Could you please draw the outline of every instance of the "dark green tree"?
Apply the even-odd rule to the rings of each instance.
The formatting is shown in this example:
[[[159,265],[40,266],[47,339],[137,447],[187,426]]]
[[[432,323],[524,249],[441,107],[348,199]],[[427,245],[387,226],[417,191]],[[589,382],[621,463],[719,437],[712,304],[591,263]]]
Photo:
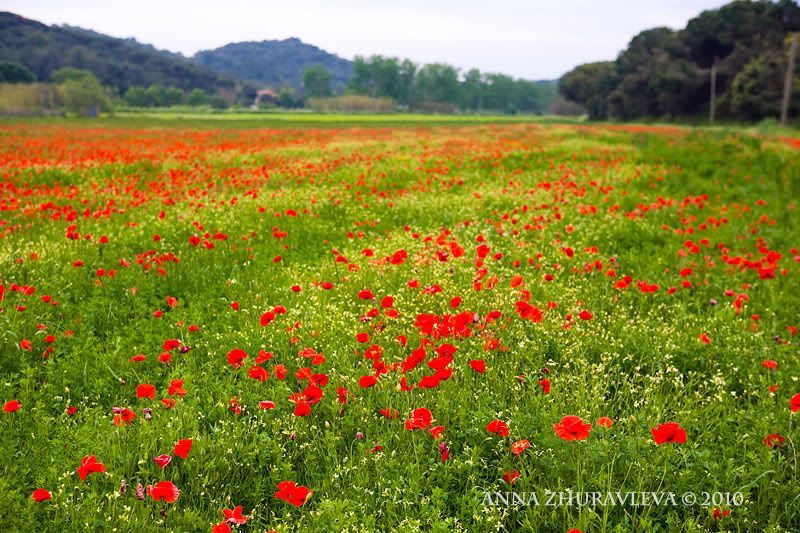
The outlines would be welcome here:
[[[307,68],[304,73],[303,82],[305,93],[308,97],[326,97],[331,95],[331,84],[332,76],[329,70],[321,65],[314,65]]]
[[[189,94],[187,98],[187,104],[193,107],[197,107],[207,105],[208,101],[208,96],[206,92],[199,88],[194,88]]]
[[[175,87],[170,87],[165,90],[164,95],[164,106],[173,106],[180,105],[184,103],[185,97],[184,91],[179,88]]]
[[[146,107],[148,104],[148,100],[146,90],[144,87],[136,86],[132,86],[124,93],[124,100],[127,105],[133,107]]]
[[[279,91],[276,104],[280,107],[285,108],[294,108],[296,103],[294,91],[290,88],[284,88]]]
[[[35,74],[22,64],[9,61],[0,61],[0,83],[32,83],[36,81],[36,77]]]
[[[589,118],[594,120],[608,118],[608,96],[616,86],[617,76],[614,62],[598,62],[581,65],[561,77],[559,84],[559,90],[564,97],[585,107],[589,114]]]
[[[165,105],[166,99],[166,89],[160,85],[156,84],[148,87],[146,91],[148,106],[155,107],[161,107]]]
[[[212,109],[219,110],[229,109],[229,104],[227,100],[218,95],[215,95],[210,98],[209,103]]]

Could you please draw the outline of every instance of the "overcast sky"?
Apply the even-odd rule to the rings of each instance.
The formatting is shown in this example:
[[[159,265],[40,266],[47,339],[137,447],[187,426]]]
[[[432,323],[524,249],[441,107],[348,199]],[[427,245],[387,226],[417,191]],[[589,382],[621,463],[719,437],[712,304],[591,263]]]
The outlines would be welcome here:
[[[160,48],[191,55],[200,50],[215,48],[231,42],[254,41],[295,37],[348,59],[358,55],[381,54],[409,58],[418,63],[445,62],[463,69],[475,67],[486,72],[498,72],[529,79],[556,78],[578,64],[615,58],[637,32],[657,26],[680,27],[703,10],[718,7],[728,2],[713,0],[493,0],[479,2],[450,0],[280,0],[0,0],[0,10],[13,12],[49,24],[65,23],[90,29],[116,37],[132,37]]]

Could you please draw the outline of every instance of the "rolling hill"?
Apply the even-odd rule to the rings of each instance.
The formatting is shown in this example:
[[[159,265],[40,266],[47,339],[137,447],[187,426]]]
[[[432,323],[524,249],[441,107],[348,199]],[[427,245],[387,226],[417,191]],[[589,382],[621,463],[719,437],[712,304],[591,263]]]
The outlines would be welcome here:
[[[232,43],[216,49],[199,52],[192,57],[192,61],[210,69],[221,75],[225,75],[272,87],[289,86],[299,90],[306,67],[317,64],[322,65],[332,73],[332,88],[339,93],[343,89],[352,73],[352,62],[325,51],[315,46],[303,42],[295,37],[283,40],[267,40],[259,42],[248,42]]]
[[[49,81],[52,72],[63,67],[72,67],[90,70],[105,84],[116,87],[121,93],[131,86],[146,86],[157,84],[185,89],[200,88],[209,91],[233,88],[233,80],[223,78],[211,70],[188,60],[179,55],[161,51],[129,39],[114,38],[88,30],[61,26],[48,26],[12,13],[0,12],[0,59],[22,64],[35,73],[39,81]]]

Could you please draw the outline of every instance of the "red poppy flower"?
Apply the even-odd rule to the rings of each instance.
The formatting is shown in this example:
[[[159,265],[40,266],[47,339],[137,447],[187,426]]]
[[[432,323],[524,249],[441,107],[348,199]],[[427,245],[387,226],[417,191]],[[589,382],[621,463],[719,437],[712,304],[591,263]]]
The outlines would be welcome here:
[[[657,445],[660,445],[666,443],[685,443],[687,435],[685,430],[676,422],[668,422],[664,424],[659,424],[657,428],[651,428],[651,432]]]
[[[543,378],[537,382],[542,388],[544,394],[547,395],[550,393],[551,389],[551,383],[550,379],[546,378]]]
[[[491,422],[486,426],[486,430],[491,433],[494,433],[502,437],[507,437],[509,434],[509,429],[506,423],[498,419]]]
[[[791,398],[790,403],[790,408],[793,413],[798,411],[799,409],[800,411],[800,393],[797,393]]]
[[[169,396],[179,395],[177,396],[182,397],[188,392],[183,388],[184,381],[186,380],[180,379],[171,380],[168,391]]]
[[[147,398],[151,399],[155,399],[156,391],[155,387],[150,384],[141,384],[137,386],[136,393],[138,399]]]
[[[777,447],[781,447],[782,444],[786,439],[778,434],[772,434],[766,436],[763,442],[767,446],[771,448]]]
[[[613,420],[608,417],[599,417],[596,422],[598,426],[601,426],[606,428],[610,428],[613,424]]]
[[[470,360],[469,363],[470,367],[476,372],[483,374],[485,374],[486,368],[485,360]]]
[[[530,447],[530,442],[525,439],[512,443],[511,447],[511,451],[515,456],[519,457],[524,451]]]
[[[320,286],[325,290],[329,290],[333,288],[334,286],[334,284],[326,281],[326,282],[321,283]]]
[[[274,401],[260,401],[259,404],[260,409],[265,410],[269,410],[273,409],[277,406],[276,405]]]
[[[377,383],[377,378],[373,375],[362,376],[359,380],[359,386],[362,388],[369,388],[373,386]]]
[[[313,495],[315,493],[304,486],[299,486],[293,481],[288,480],[279,483],[277,487],[278,491],[276,492],[274,497],[277,499],[281,499],[298,507],[306,503]]]
[[[762,361],[762,366],[768,369],[772,370],[777,369],[778,363],[774,360],[766,360]]]
[[[96,461],[96,456],[85,456],[82,460],[80,465],[77,467],[77,471],[81,480],[85,480],[90,473],[99,473],[107,471],[105,465]]]
[[[513,486],[517,478],[521,477],[520,476],[519,472],[515,470],[506,470],[503,475],[503,479],[508,485]]]
[[[239,525],[243,525],[247,522],[248,518],[242,515],[243,506],[236,506],[233,510],[227,508],[222,511],[225,518],[225,522]]]
[[[432,437],[432,438],[437,439],[444,437],[444,431],[445,427],[440,425],[441,426],[436,426],[428,430]]]
[[[115,408],[114,424],[117,426],[121,426],[124,422],[132,426],[133,421],[137,416],[135,412],[128,408],[122,408],[118,410]]]
[[[382,409],[378,411],[386,418],[389,419],[395,419],[399,417],[399,413],[400,412],[395,409],[389,408],[385,408],[387,409]]]
[[[244,366],[243,360],[248,357],[246,352],[241,349],[232,349],[227,355],[227,359],[230,365],[235,369],[237,369]]]
[[[32,350],[32,346],[31,341],[27,340],[28,339],[23,339],[20,343],[20,348],[24,350],[30,351]]]
[[[212,533],[232,533],[232,531],[230,527],[227,523],[223,522],[224,523],[217,524],[213,526],[212,527]]]
[[[593,316],[589,311],[583,310],[578,315],[580,319],[587,321],[593,318]]]
[[[7,413],[15,412],[21,408],[21,403],[17,400],[12,400],[7,402],[6,402],[3,407],[3,411]]]
[[[31,497],[34,501],[39,502],[50,500],[52,496],[50,492],[43,488],[38,488],[31,493]]]
[[[562,417],[561,423],[553,424],[556,435],[566,441],[580,440],[584,440],[589,436],[592,426],[588,423],[584,423],[580,417],[570,415]]]
[[[162,469],[163,469],[171,462],[172,458],[170,455],[165,454],[161,454],[161,455],[155,457],[154,460],[160,467]]]
[[[260,382],[263,382],[267,380],[270,374],[263,368],[259,366],[253,366],[248,369],[248,374],[250,378]]]
[[[164,341],[163,346],[163,350],[166,351],[170,351],[179,348],[181,344],[179,340],[175,339],[168,339]]]
[[[174,447],[174,454],[182,459],[186,460],[189,453],[192,447],[193,443],[193,439],[181,439]]]
[[[426,408],[419,408],[412,411],[411,418],[405,421],[405,427],[407,430],[420,429],[424,429],[430,427],[433,419],[431,411]]]
[[[715,520],[719,520],[720,518],[729,516],[732,512],[729,510],[720,511],[720,509],[716,508],[714,508],[713,512],[713,516]]]
[[[367,300],[371,300],[375,298],[374,294],[368,289],[364,289],[364,290],[359,291],[358,296],[359,299]]]
[[[305,401],[300,401],[296,402],[296,406],[294,411],[294,415],[300,417],[307,416],[311,414],[311,409],[309,404]]]
[[[155,486],[149,485],[147,487],[147,492],[155,501],[159,501],[162,499],[168,503],[174,503],[179,498],[180,492],[178,488],[171,481],[160,481]]]

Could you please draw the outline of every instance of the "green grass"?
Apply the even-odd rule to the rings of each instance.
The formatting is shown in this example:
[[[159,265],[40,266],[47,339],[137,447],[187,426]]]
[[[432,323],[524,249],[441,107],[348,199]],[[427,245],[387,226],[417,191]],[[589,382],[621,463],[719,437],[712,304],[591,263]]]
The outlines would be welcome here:
[[[522,117],[347,116],[291,114],[185,116],[158,113],[88,121],[56,119],[0,122],[0,163],[5,179],[0,195],[0,283],[6,288],[0,307],[2,402],[18,399],[22,409],[0,415],[0,515],[5,531],[207,531],[237,504],[250,519],[241,531],[645,531],[794,531],[800,528],[797,413],[790,412],[790,398],[800,391],[797,339],[787,327],[800,327],[800,228],[797,218],[799,152],[783,142],[734,129],[629,130],[611,125],[554,124]],[[544,506],[544,492],[568,491],[697,493],[698,505]],[[455,345],[452,376],[435,388],[400,391],[401,363],[425,340],[430,341],[425,362],[404,374],[410,386],[432,372],[433,347]],[[329,379],[309,416],[295,416],[289,397],[309,384],[294,374],[305,366]],[[421,334],[417,316],[468,313],[469,336]],[[507,492],[502,473],[514,469],[520,474],[513,491],[539,494],[541,506],[485,506],[485,492]],[[174,504],[135,498],[135,486],[170,480],[182,491]],[[565,442],[552,429],[565,415],[577,415],[593,426],[586,440]],[[278,483],[291,479],[315,492],[301,508],[274,498]],[[429,408],[445,437],[403,427],[413,408]],[[649,429],[673,420],[687,431],[686,443],[656,445]],[[375,372],[364,351],[377,344],[388,370],[372,388],[360,388],[358,378]],[[163,472],[153,460],[187,437],[195,441],[186,461],[175,457]],[[75,471],[83,457],[93,455],[108,468],[81,481]],[[260,349],[276,355],[261,365],[272,375],[262,383],[247,377]],[[169,410],[160,403],[173,379],[183,379],[187,393]],[[520,316],[516,310],[525,292],[544,313],[539,323]],[[703,493],[741,493],[742,503],[702,505]],[[178,339],[190,350],[158,363],[166,339]],[[131,426],[115,426],[113,407],[129,407],[138,415]],[[736,256],[774,269],[774,277],[729,263]],[[225,356],[236,347],[249,353],[243,368],[233,369]],[[509,437],[489,434],[485,426],[496,418],[509,424]],[[287,309],[264,328],[258,318],[277,305]],[[51,491],[53,500],[37,504],[29,496],[39,486]],[[325,354],[319,366],[297,354],[305,347]],[[138,384],[155,385],[156,399],[137,399]],[[518,459],[511,452],[511,443],[524,438],[532,444]],[[392,295],[397,318],[385,315],[380,299]],[[775,449],[762,442],[774,432],[786,439]],[[486,374],[474,373],[467,361],[485,359]],[[352,392],[345,406],[336,399],[338,386]],[[12,284],[36,287],[33,295],[11,290]],[[379,409],[396,408],[400,418],[385,419]],[[284,381],[275,378],[277,363],[289,370]],[[402,249],[408,254],[404,262],[387,261]],[[642,292],[637,283],[659,285],[656,292]],[[375,301],[357,298],[362,289],[371,289]],[[603,415],[615,421],[609,429],[596,424]],[[274,411],[258,408],[264,399],[276,402]],[[627,288],[614,288],[625,275],[633,280]],[[370,333],[369,343],[358,343],[357,333]],[[714,507],[732,514],[715,520]],[[73,224],[80,238],[65,237]],[[538,383],[551,379],[549,395]],[[230,411],[234,396],[243,411]],[[480,244],[491,249],[480,261]]]

